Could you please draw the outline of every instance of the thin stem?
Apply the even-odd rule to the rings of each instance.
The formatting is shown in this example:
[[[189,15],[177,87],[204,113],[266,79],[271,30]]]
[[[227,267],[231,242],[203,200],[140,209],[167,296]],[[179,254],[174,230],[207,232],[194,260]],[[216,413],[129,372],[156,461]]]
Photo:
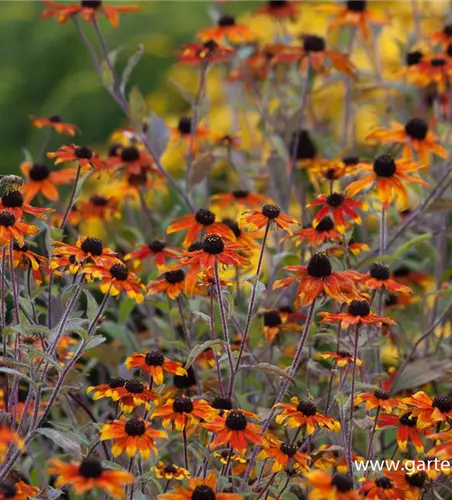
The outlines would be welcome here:
[[[386,208],[382,205],[381,211],[380,228],[380,255],[384,255],[386,251],[387,245],[387,225]]]
[[[178,296],[176,300],[181,321],[182,327],[187,343],[188,347],[191,352],[192,346],[191,333],[189,329],[186,321],[184,315],[180,296]]]
[[[373,455],[373,446],[376,429],[378,423],[378,419],[380,412],[380,407],[378,407],[376,413],[375,417],[375,421],[370,435],[368,449],[366,457],[366,460],[369,460]]]
[[[76,175],[68,205],[64,214],[60,227],[60,229],[63,229],[66,223],[73,205],[75,196],[76,195],[77,187],[80,176],[81,170],[81,166],[80,162],[79,162],[76,173]]]
[[[29,302],[32,308],[32,310],[33,320],[35,324],[38,324],[37,312],[36,311],[35,302],[33,298],[32,297],[31,280],[32,276],[32,268],[30,265],[27,270],[27,290]],[[43,341],[43,338],[41,336],[41,341]],[[45,346],[44,342],[43,342],[43,346]]]
[[[188,443],[186,426],[184,426],[183,431],[183,439],[184,455],[184,459],[185,469],[189,470],[188,451]]]
[[[214,311],[214,294],[213,289],[210,294],[210,325],[211,339],[216,340],[215,328]],[[222,381],[221,374],[221,370],[217,353],[215,349],[213,349],[213,353],[214,357],[218,381],[222,397],[224,397],[225,393]]]

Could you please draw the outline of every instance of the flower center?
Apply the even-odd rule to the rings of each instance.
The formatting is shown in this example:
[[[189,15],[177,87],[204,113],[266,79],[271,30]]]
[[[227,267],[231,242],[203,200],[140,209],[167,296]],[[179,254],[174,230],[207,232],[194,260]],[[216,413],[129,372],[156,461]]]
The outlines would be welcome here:
[[[419,488],[423,488],[422,487],[427,479],[427,475],[425,471],[420,471],[411,475],[407,473],[405,475],[405,479],[407,483],[411,486]]]
[[[418,118],[413,118],[406,123],[405,128],[406,133],[413,139],[421,140],[425,139],[428,132],[428,125],[424,119]]]
[[[177,471],[176,467],[172,464],[165,466],[164,471],[166,473],[173,474],[177,473]]]
[[[141,381],[133,379],[131,380],[127,380],[124,385],[124,388],[129,392],[135,394],[140,394],[144,392],[144,385]]]
[[[163,355],[160,351],[156,350],[152,350],[147,353],[145,357],[145,363],[150,366],[161,366],[163,365],[165,360]]]
[[[327,204],[332,207],[336,208],[340,206],[341,206],[344,201],[345,196],[339,193],[331,193],[327,198]]]
[[[100,478],[102,474],[103,470],[101,464],[98,460],[89,458],[84,458],[79,466],[78,473],[85,478],[89,479],[93,479]]]
[[[146,429],[144,421],[138,418],[133,418],[129,420],[128,420],[126,424],[125,425],[125,430],[129,436],[141,436],[145,433]]]
[[[296,454],[298,447],[289,443],[282,443],[280,446],[280,451],[286,455],[291,458]]]
[[[58,115],[53,115],[47,119],[53,123],[61,123],[62,121],[61,117]]]
[[[334,221],[328,216],[326,216],[320,221],[316,227],[316,231],[321,232],[326,232],[332,230],[334,227]]]
[[[132,162],[136,161],[140,158],[140,154],[138,149],[136,147],[132,146],[131,147],[127,147],[122,150],[121,153],[121,159],[125,162]]]
[[[114,264],[110,269],[110,273],[112,277],[120,281],[126,281],[128,277],[129,273],[129,272],[126,266],[122,264]]]
[[[374,161],[373,165],[373,169],[375,173],[378,177],[387,177],[387,178],[391,177],[395,174],[396,170],[396,164],[392,156],[385,154],[386,155],[381,155],[377,157]]]
[[[179,131],[182,135],[187,135],[191,133],[192,123],[192,119],[188,117],[181,117],[179,121],[178,129]]]
[[[192,401],[191,398],[183,396],[179,396],[181,397],[176,398],[173,403],[173,411],[177,413],[191,413],[193,410],[194,406]]]
[[[352,357],[352,354],[350,352],[344,351],[337,351],[337,355],[341,357],[342,358],[348,358]]]
[[[168,283],[173,284],[179,283],[184,281],[185,277],[185,272],[182,270],[176,270],[174,271],[169,271],[164,274],[165,279]]]
[[[213,224],[214,224],[216,217],[214,213],[207,209],[200,209],[196,212],[195,216],[195,220],[200,224],[205,226],[209,226]]]
[[[21,207],[23,206],[23,196],[19,191],[15,190],[11,191],[9,191],[2,196],[1,200],[4,207],[12,208]]]
[[[90,203],[98,207],[104,207],[108,205],[108,199],[102,196],[96,195],[92,195],[90,198]]]
[[[353,166],[358,164],[359,162],[359,158],[354,156],[349,156],[351,157],[344,157],[342,160],[343,164],[347,166]]]
[[[274,220],[275,219],[280,215],[281,211],[280,207],[276,205],[272,204],[264,204],[262,207],[262,214],[270,220]]]
[[[241,230],[237,222],[231,219],[227,218],[222,221],[227,227],[229,227],[234,234],[236,238],[239,238],[241,235]]]
[[[1,481],[3,482],[0,482],[0,493],[2,496],[2,498],[13,498],[16,496],[17,492],[17,488],[13,483],[5,481]]]
[[[209,486],[205,485],[198,485],[194,490],[191,496],[191,500],[215,500],[216,498],[215,492]]]
[[[280,314],[276,311],[272,310],[274,311],[268,311],[263,314],[264,320],[264,326],[270,327],[274,327],[278,326],[282,324],[282,320]]]
[[[390,398],[390,394],[384,391],[380,390],[376,390],[375,392],[374,390],[374,395],[377,400],[389,400]]]
[[[385,281],[389,279],[390,275],[389,269],[386,265],[378,263],[374,263],[371,267],[369,271],[370,276],[375,279],[382,281]]]
[[[82,0],[81,2],[81,6],[84,7],[95,9],[96,9],[102,5],[102,1],[100,0]]]
[[[268,2],[269,6],[274,9],[277,9],[285,7],[288,3],[288,1],[286,0],[271,0],[269,1]]]
[[[82,159],[91,159],[93,155],[93,153],[91,149],[85,146],[82,146],[75,148],[74,153],[77,158]]]
[[[436,67],[442,67],[446,65],[446,60],[443,58],[432,58],[430,62],[431,66]]]
[[[314,35],[309,35],[304,38],[303,47],[306,53],[307,52],[322,52],[325,50],[326,46],[324,38]]]
[[[184,390],[188,389],[193,386],[196,385],[196,380],[193,368],[191,366],[185,371],[187,371],[187,375],[174,375],[173,380],[174,385],[179,389]]]
[[[332,480],[331,484],[336,487],[339,492],[344,493],[351,491],[353,488],[353,481],[349,476],[341,474],[335,474]]]
[[[226,425],[230,430],[237,431],[244,431],[247,425],[247,420],[244,414],[237,410],[231,410],[227,416],[225,421]]]
[[[307,160],[315,158],[317,154],[317,148],[310,136],[308,130],[301,130],[299,134],[296,155],[296,160]],[[296,134],[293,134],[291,141],[290,147],[290,151],[294,151],[296,144]]]
[[[325,278],[331,275],[332,271],[331,263],[325,253],[317,253],[312,256],[308,264],[307,269],[308,273],[311,277],[320,278]]]
[[[364,12],[366,9],[367,4],[366,0],[350,0],[348,1],[347,2],[347,8],[349,11],[356,12]]]
[[[230,398],[222,397],[215,397],[211,404],[212,407],[219,410],[232,410],[233,406],[232,407],[232,402]]]
[[[223,27],[234,26],[235,24],[235,17],[229,14],[225,14],[221,16],[218,22],[218,26]]]
[[[304,416],[312,416],[316,415],[317,411],[317,409],[316,405],[309,401],[300,401],[297,406],[297,411],[301,412]]]
[[[163,241],[159,240],[155,240],[148,244],[148,248],[154,253],[158,253],[163,251],[165,249],[166,243]]]
[[[90,254],[94,256],[101,256],[103,252],[103,245],[101,240],[97,238],[89,237],[88,237],[81,243],[81,248],[86,254]]]
[[[119,378],[111,378],[109,382],[109,387],[113,389],[117,388],[124,387],[126,380],[123,378],[117,377]]]
[[[417,424],[417,418],[412,416],[412,414],[413,413],[409,412],[400,417],[399,420],[400,424],[403,425],[410,427],[415,427]]]
[[[16,223],[16,218],[14,214],[5,210],[4,210],[0,212],[0,226],[8,227],[14,225],[15,221]]]
[[[33,164],[29,172],[29,177],[34,181],[41,181],[46,179],[49,177],[50,173],[49,167],[47,165],[39,163],[34,163],[36,164]]]
[[[375,481],[375,485],[378,487],[385,489],[391,489],[392,487],[392,483],[390,479],[385,476],[378,478]]]
[[[452,24],[447,24],[449,25],[445,25],[443,29],[443,34],[445,34],[447,36],[452,36]]]
[[[413,66],[418,64],[422,60],[423,56],[423,55],[421,51],[411,51],[413,52],[409,52],[406,56],[406,62],[407,66]]]
[[[249,191],[247,190],[237,190],[232,192],[233,196],[237,199],[240,199],[245,198],[249,195]]]
[[[14,241],[13,244],[13,250],[16,251],[27,252],[29,249],[29,247],[27,243],[24,243],[23,247],[22,245],[21,247],[17,241]]]
[[[210,254],[215,255],[221,254],[224,250],[224,243],[221,237],[215,233],[211,235],[206,235],[203,240],[202,247],[203,251]]]
[[[447,413],[451,411],[452,411],[452,397],[435,397],[432,403],[432,407],[437,408],[443,413]]]

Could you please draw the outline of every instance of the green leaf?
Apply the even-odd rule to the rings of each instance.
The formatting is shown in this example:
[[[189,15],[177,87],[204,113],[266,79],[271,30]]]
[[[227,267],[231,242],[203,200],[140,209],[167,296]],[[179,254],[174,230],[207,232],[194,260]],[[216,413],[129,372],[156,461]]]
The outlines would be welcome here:
[[[21,372],[12,368],[2,367],[0,367],[0,373],[4,373],[16,376],[23,379],[27,380],[30,384],[34,386],[35,382],[28,376]]]
[[[124,70],[123,70],[120,87],[120,93],[124,94],[127,85],[130,79],[132,72],[139,62],[143,54],[144,46],[140,44],[137,51],[130,57]]]
[[[124,323],[126,322],[130,314],[136,306],[136,302],[133,300],[129,298],[125,298],[120,302],[118,314],[118,318],[119,322]]]
[[[87,316],[88,320],[92,321],[95,317],[97,313],[98,309],[98,306],[96,301],[92,295],[88,290],[84,290],[87,300]]]
[[[296,384],[293,378],[283,369],[277,366],[267,363],[260,363],[256,365],[241,365],[240,368],[241,369],[251,368],[253,370],[261,371],[269,374],[278,376],[286,379],[290,381],[293,385],[297,385]]]
[[[148,137],[147,143],[153,155],[156,159],[160,159],[166,149],[169,142],[170,137],[170,133],[169,129],[164,121],[160,118],[152,111],[147,123],[148,127],[147,131]]]
[[[212,349],[215,347],[224,346],[224,341],[220,339],[216,339],[207,341],[202,344],[199,344],[193,347],[187,358],[187,360],[185,364],[185,368],[188,369],[193,363],[199,355],[203,352],[208,349]]]
[[[76,441],[74,437],[51,428],[38,428],[36,432],[48,438],[61,448],[73,458],[76,459],[82,459],[82,452],[80,444]]]
[[[134,128],[139,131],[141,131],[147,115],[148,111],[146,102],[143,96],[138,87],[134,86],[131,91],[129,95],[129,107],[130,119]]]
[[[107,340],[106,337],[105,337],[101,335],[95,335],[90,339],[85,348],[85,351],[91,349],[92,349],[103,343]]]

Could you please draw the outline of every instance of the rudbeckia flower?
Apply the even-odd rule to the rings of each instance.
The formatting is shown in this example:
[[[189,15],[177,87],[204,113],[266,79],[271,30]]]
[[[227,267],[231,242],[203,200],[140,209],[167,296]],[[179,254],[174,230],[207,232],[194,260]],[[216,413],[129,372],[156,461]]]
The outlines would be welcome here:
[[[145,354],[135,353],[126,359],[125,364],[128,370],[133,369],[138,369],[146,373],[149,373],[152,377],[153,382],[157,385],[163,384],[164,372],[177,375],[187,375],[187,373],[180,362],[172,361],[167,358],[159,351],[155,350],[151,350]]]
[[[335,227],[333,219],[329,216],[325,216],[313,227],[305,227],[302,229],[294,231],[293,236],[296,241],[296,245],[299,246],[305,239],[310,246],[318,247],[331,240],[342,240],[342,236]]]
[[[26,484],[22,481],[15,483],[9,480],[0,481],[0,500],[27,500],[31,497],[36,497],[36,495],[39,491],[39,488],[35,488]]]
[[[20,190],[24,196],[24,200],[27,204],[34,199],[40,192],[47,200],[56,201],[60,198],[57,188],[58,185],[69,185],[75,180],[76,172],[73,168],[69,168],[58,171],[51,171],[49,167],[43,163],[36,163],[24,162],[19,166],[26,179],[25,183]]]
[[[362,402],[366,402],[365,409],[369,411],[376,408],[381,408],[387,413],[392,413],[394,408],[398,408],[403,410],[407,410],[407,406],[401,401],[397,399],[392,397],[389,393],[379,389],[373,392],[366,392],[359,395],[355,398],[354,405],[357,406]]]
[[[415,162],[408,158],[395,159],[390,155],[386,154],[377,157],[374,161],[372,165],[362,164],[361,170],[372,172],[361,179],[350,183],[346,188],[346,193],[352,197],[363,190],[371,187],[376,184],[378,198],[386,209],[396,197],[402,208],[408,208],[408,197],[405,184],[412,183],[418,184],[424,186],[429,186],[426,181],[417,177],[413,177],[411,174],[425,166],[421,163]]]
[[[57,18],[58,22],[62,24],[75,15],[80,15],[86,21],[93,22],[100,14],[104,14],[114,28],[118,28],[120,14],[139,11],[139,6],[135,5],[118,6],[116,5],[106,5],[100,0],[83,0],[78,4],[62,4],[49,0],[44,0],[45,9],[42,14],[42,18]]]
[[[423,488],[428,484],[428,474],[423,470],[412,472],[407,472],[403,467],[398,470],[389,470],[389,466],[385,474],[389,478],[396,489],[400,490],[402,495],[404,495],[407,500],[420,500]]]
[[[319,359],[326,360],[333,359],[335,362],[337,367],[342,368],[350,364],[353,364],[355,361],[352,353],[345,351],[340,350],[335,352],[329,351],[324,352],[324,353],[319,355]],[[361,366],[365,363],[361,359],[357,358],[356,363],[357,366]]]
[[[0,460],[3,461],[6,455],[8,449],[11,444],[21,451],[25,450],[24,449],[24,443],[20,436],[14,431],[4,425],[0,426]]]
[[[255,240],[263,237],[263,233],[255,232],[245,232],[239,225],[235,220],[228,218],[222,220],[223,224],[230,228],[233,233],[235,237],[235,243],[241,246],[243,254],[248,256],[255,249],[259,248],[261,246]]]
[[[311,400],[301,400],[295,396],[290,399],[290,403],[279,403],[274,406],[277,408],[282,408],[282,412],[276,416],[276,423],[291,428],[305,426],[307,435],[311,435],[316,428],[324,428],[328,431],[339,432],[340,428],[340,423],[333,418],[320,413],[316,405]]]
[[[77,209],[83,219],[87,220],[94,217],[107,221],[111,220],[113,218],[120,218],[121,214],[119,210],[119,202],[118,198],[112,196],[106,197],[94,194],[86,202],[78,204]]]
[[[286,231],[290,235],[294,235],[290,226],[296,224],[300,223],[295,219],[282,212],[279,206],[272,204],[264,204],[260,210],[246,210],[242,215],[240,222],[240,226],[245,227],[252,231],[256,231],[268,225],[275,223],[279,229]]]
[[[158,397],[156,393],[148,389],[144,383],[136,379],[129,379],[121,386],[112,391],[110,396],[113,401],[118,401],[121,409],[124,413],[132,413],[134,409],[140,406],[144,406],[147,411],[151,408],[150,401],[155,401]]]
[[[26,213],[41,219],[46,220],[46,216],[45,213],[53,212],[55,209],[47,208],[42,208],[34,207],[25,202],[23,195],[20,191],[16,190],[7,190],[4,195],[0,199],[0,211],[5,210],[9,211],[15,215],[16,219],[21,219],[25,213]]]
[[[181,269],[175,269],[177,270],[168,271],[163,274],[161,279],[150,281],[147,286],[147,295],[152,295],[160,293],[165,293],[169,299],[175,300],[183,293],[186,288],[186,273]]]
[[[193,122],[192,118],[186,116],[182,116],[179,120],[178,126],[172,130],[172,141],[184,141],[188,148],[192,143],[193,150],[193,154],[196,154],[200,146],[202,140],[206,140],[212,135],[209,129],[198,123],[195,131],[193,131]],[[194,139],[191,137],[194,133]]]
[[[164,479],[168,481],[175,480],[181,481],[190,477],[190,474],[188,470],[178,466],[174,464],[166,464],[162,461],[159,461],[154,468],[155,476],[159,479]]]
[[[237,52],[234,49],[220,45],[214,40],[208,40],[201,43],[194,43],[185,45],[179,53],[179,61],[183,63],[194,64],[223,63],[230,61],[231,57]]]
[[[408,442],[410,439],[418,454],[419,453],[423,453],[424,447],[421,437],[421,431],[417,427],[417,418],[412,416],[410,411],[406,411],[399,415],[381,415],[378,417],[377,428],[397,427],[396,440],[401,452],[406,452],[408,448]]]
[[[244,206],[252,208],[260,205],[266,201],[267,197],[251,192],[247,190],[240,189],[228,193],[224,193],[213,195],[211,198],[211,203],[220,207],[227,207],[236,204],[240,206]]]
[[[218,20],[216,27],[206,28],[198,31],[197,36],[200,40],[205,41],[213,40],[219,44],[223,43],[238,44],[248,43],[254,41],[256,37],[254,32],[249,28],[243,25],[237,24],[235,17],[229,14],[222,14]]]
[[[104,398],[109,398],[113,400],[113,401],[117,401],[119,397],[119,389],[123,387],[127,380],[123,378],[119,377],[112,377],[108,384],[103,384],[96,386],[90,386],[87,390],[87,394],[93,393],[93,401]]]
[[[274,339],[280,332],[285,330],[294,331],[301,331],[302,328],[296,324],[287,322],[287,318],[285,321],[278,310],[271,310],[263,312],[264,335],[264,339],[269,343],[273,343]]]
[[[57,459],[53,459],[49,461],[48,473],[58,476],[55,482],[55,487],[70,486],[76,495],[82,495],[96,488],[101,490],[113,498],[117,498],[121,499],[125,498],[125,486],[130,484],[134,481],[134,476],[128,472],[117,470],[109,470],[104,468],[99,461],[93,458],[86,458],[79,462],[75,462],[67,464],[62,461]]]
[[[120,147],[116,148],[115,155],[110,157],[107,161],[109,169],[115,170],[124,169],[127,173],[140,174],[142,168],[151,168],[154,162],[152,157],[145,150],[134,145],[124,147]]]
[[[432,399],[423,391],[419,391],[412,396],[406,398],[402,401],[410,406],[410,410],[413,416],[417,418],[417,426],[419,429],[423,429],[429,426],[448,421],[448,419],[452,419],[452,397],[440,396],[435,397]]]
[[[431,33],[427,37],[434,42],[438,43],[439,42],[444,46],[448,46],[452,41],[452,24],[445,24],[442,29]]]
[[[0,213],[0,246],[5,246],[15,239],[22,247],[25,242],[24,238],[27,234],[29,236],[39,233],[39,228],[30,224],[24,222],[17,219],[13,212],[6,210],[2,210]]]
[[[373,480],[364,478],[362,480],[362,484],[359,489],[359,493],[363,495],[368,500],[397,500],[405,498],[404,492],[396,489],[389,477],[383,475]]]
[[[31,251],[27,242],[22,245],[15,241],[13,243],[13,265],[16,269],[20,264],[21,268],[27,269],[31,268],[33,276],[38,285],[42,282],[42,270],[48,271],[48,259],[45,257]],[[7,259],[9,259],[9,249],[6,250]]]
[[[441,460],[445,460],[449,459],[452,455],[452,430],[447,431],[428,435],[429,439],[435,440],[437,444],[427,452],[427,457],[435,457]],[[440,444],[437,442],[440,441]]]
[[[272,17],[276,19],[282,19],[286,18],[295,19],[297,14],[298,14],[300,1],[294,0],[267,0],[263,5],[259,7],[254,11],[256,14],[267,15]]]
[[[48,118],[41,118],[31,115],[30,118],[32,121],[32,125],[37,128],[50,127],[59,134],[62,134],[70,136],[74,136],[79,129],[78,129],[77,125],[63,121],[60,116],[54,115]]]
[[[370,303],[366,300],[358,300],[354,299],[348,305],[347,312],[343,313],[338,313],[320,312],[319,315],[323,317],[321,323],[334,322],[340,322],[344,328],[348,328],[351,325],[374,325],[381,326],[382,324],[395,325],[396,323],[393,319],[385,317],[380,317],[372,313],[371,314]]]
[[[78,146],[74,144],[67,146],[62,146],[55,152],[46,153],[48,158],[54,158],[56,165],[63,163],[72,161],[77,162],[80,166],[94,168],[101,170],[105,169],[106,165],[104,161],[100,159],[98,155],[89,148],[85,146]]]
[[[258,460],[272,459],[274,460],[272,468],[273,473],[278,472],[285,468],[289,465],[292,464],[305,473],[309,471],[308,461],[311,460],[309,456],[299,451],[299,445],[274,439],[270,439],[263,450],[258,454]]]
[[[310,488],[309,498],[313,500],[359,500],[360,498],[359,494],[354,489],[353,480],[349,475],[339,474],[330,475],[320,470],[316,470],[307,474],[307,483]]]
[[[363,204],[359,202],[346,197],[340,193],[332,193],[328,195],[319,195],[315,201],[307,204],[307,208],[315,206],[320,206],[322,207],[313,219],[313,226],[316,227],[322,220],[326,216],[331,215],[331,216],[338,231],[342,233],[346,231],[345,216],[346,216],[353,220],[356,224],[361,224],[361,218],[355,209],[363,209]]]
[[[156,439],[167,439],[168,435],[165,431],[152,429],[151,424],[140,417],[135,417],[128,419],[122,419],[113,421],[104,425],[100,433],[100,441],[113,440],[112,451],[113,456],[117,457],[126,452],[129,458],[134,457],[138,451],[143,460],[148,460],[151,450],[157,457],[158,451],[155,442]]]
[[[180,256],[180,250],[176,248],[167,246],[164,240],[154,240],[147,244],[142,244],[138,245],[138,249],[125,255],[124,261],[132,261],[134,267],[137,267],[149,259],[154,258],[156,264],[159,270],[165,266],[167,258],[174,259]]]
[[[392,279],[388,266],[380,263],[373,263],[370,269],[368,275],[365,275],[361,282],[362,287],[365,289],[375,290],[384,289],[390,293],[408,295],[412,293],[412,290],[408,287],[403,285]]]
[[[443,54],[433,55],[423,57],[421,61],[412,69],[411,75],[413,75],[415,83],[421,87],[427,87],[432,84],[437,86],[438,91],[440,95],[444,94],[449,84],[452,73],[452,59]]]

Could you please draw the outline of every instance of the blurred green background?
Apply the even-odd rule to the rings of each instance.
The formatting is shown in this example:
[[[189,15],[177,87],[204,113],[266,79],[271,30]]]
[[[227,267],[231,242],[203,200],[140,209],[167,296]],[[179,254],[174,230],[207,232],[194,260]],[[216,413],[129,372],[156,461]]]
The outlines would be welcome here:
[[[124,117],[115,103],[102,87],[92,66],[91,59],[71,22],[61,25],[54,19],[40,19],[44,7],[41,1],[2,1],[0,7],[0,106],[2,117],[0,124],[0,173],[15,173],[24,157],[23,147],[36,154],[44,139],[45,131],[33,129],[28,118],[30,114],[44,117],[59,114],[67,121],[75,123],[81,128],[82,134],[76,139],[79,144],[95,145],[103,142],[114,129],[124,125]],[[100,24],[110,50],[123,47],[117,61],[121,67],[141,42],[144,46],[145,53],[131,80],[131,84],[138,84],[144,95],[169,85],[165,73],[176,60],[176,52],[181,45],[193,41],[195,32],[202,27],[209,26],[212,22],[209,12],[214,2],[161,0],[141,2],[118,2],[116,4],[139,3],[141,12],[122,15],[119,28],[115,29],[103,18]],[[256,7],[256,2],[236,1],[221,6],[225,11],[236,14]],[[176,98],[170,105],[171,112],[183,111],[184,101]],[[52,145],[54,149],[65,142],[64,136],[54,138]],[[87,33],[93,34],[92,28],[87,22],[81,22]],[[170,94],[175,95],[172,88]]]

